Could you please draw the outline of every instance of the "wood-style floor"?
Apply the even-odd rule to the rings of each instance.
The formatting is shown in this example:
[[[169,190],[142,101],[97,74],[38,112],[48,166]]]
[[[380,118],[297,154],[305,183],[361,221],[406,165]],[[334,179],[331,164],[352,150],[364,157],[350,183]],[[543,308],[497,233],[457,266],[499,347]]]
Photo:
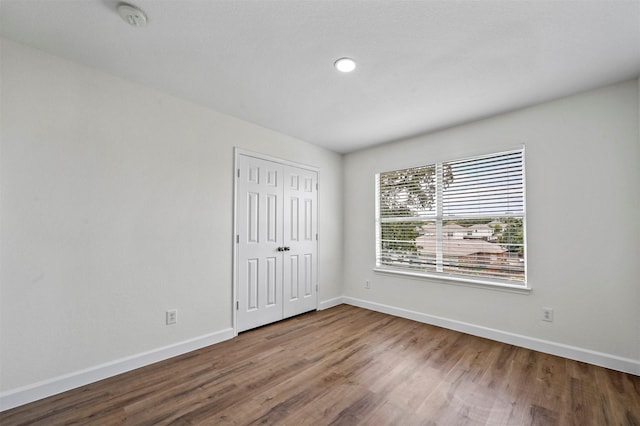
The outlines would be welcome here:
[[[225,342],[1,413],[0,425],[117,424],[142,425],[176,424],[233,425],[262,424],[287,425],[576,425],[640,425],[640,377],[610,370],[346,305],[315,312],[247,332]]]

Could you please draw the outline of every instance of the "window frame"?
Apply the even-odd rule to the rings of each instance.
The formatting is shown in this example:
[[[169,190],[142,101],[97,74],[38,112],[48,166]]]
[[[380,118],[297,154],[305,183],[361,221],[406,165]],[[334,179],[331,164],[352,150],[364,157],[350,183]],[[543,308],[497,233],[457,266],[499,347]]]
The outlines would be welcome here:
[[[526,195],[525,146],[503,151],[488,153],[452,160],[439,161],[434,163],[379,172],[375,174],[375,263],[374,272],[412,278],[436,280],[445,283],[522,293],[528,293],[532,290],[529,285],[528,274],[527,222]],[[489,276],[456,274],[451,272],[422,270],[382,264],[382,228],[383,218],[381,218],[381,183],[380,176],[385,173],[400,172],[418,168],[427,168],[432,166],[436,168],[435,216],[428,215],[428,221],[436,223],[436,257],[442,260],[443,253],[442,244],[446,238],[442,229],[445,222],[455,217],[463,220],[469,218],[479,219],[516,217],[522,219],[523,275],[523,281],[504,279]],[[522,214],[498,214],[492,213],[484,215],[479,214],[466,216],[445,216],[443,212],[443,164],[478,160],[520,152],[521,157],[522,193]]]

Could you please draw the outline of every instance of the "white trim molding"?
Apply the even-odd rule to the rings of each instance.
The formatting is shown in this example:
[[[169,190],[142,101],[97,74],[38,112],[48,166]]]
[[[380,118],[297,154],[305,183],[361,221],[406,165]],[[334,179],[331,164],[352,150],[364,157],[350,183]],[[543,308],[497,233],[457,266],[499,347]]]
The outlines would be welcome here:
[[[23,387],[7,391],[0,394],[0,411],[6,410],[95,382],[142,367],[180,355],[212,345],[235,337],[233,327],[194,338],[174,344],[120,359],[83,370],[78,371]]]
[[[433,325],[492,340],[558,356],[607,368],[640,376],[640,360],[619,357],[614,355],[540,339],[467,323],[387,305],[350,297],[342,297],[343,303],[355,306],[428,324]]]
[[[345,299],[344,297],[337,297],[335,298],[319,302],[319,305],[318,310],[323,310],[331,308],[342,304],[346,304]]]

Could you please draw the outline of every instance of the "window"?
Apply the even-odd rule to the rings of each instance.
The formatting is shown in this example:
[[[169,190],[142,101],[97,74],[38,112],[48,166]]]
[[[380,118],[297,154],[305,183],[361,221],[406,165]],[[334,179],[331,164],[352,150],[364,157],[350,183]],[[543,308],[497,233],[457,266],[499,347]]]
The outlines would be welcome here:
[[[378,270],[439,277],[490,284],[526,287],[524,165],[524,149],[466,159],[439,163],[381,173],[376,176],[376,258]]]

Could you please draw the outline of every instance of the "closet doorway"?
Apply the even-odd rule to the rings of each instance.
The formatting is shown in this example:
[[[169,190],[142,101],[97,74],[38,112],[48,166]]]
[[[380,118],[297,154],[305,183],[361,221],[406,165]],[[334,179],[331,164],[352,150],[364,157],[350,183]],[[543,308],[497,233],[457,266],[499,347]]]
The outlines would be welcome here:
[[[306,312],[317,309],[317,215],[318,174],[317,170],[285,161],[237,150],[235,173],[235,264],[234,277],[235,287],[236,331],[240,332]]]

